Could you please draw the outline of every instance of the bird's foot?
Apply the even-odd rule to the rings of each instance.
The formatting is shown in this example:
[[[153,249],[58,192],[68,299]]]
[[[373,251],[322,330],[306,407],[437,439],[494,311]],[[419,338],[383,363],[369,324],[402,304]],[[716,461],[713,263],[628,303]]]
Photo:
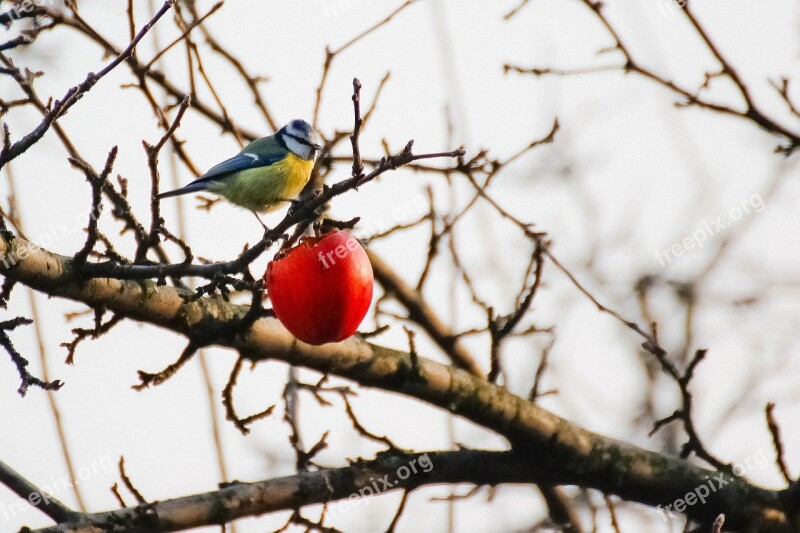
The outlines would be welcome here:
[[[295,213],[304,203],[304,201],[300,200],[292,199],[288,199],[284,201],[286,201],[290,203],[289,209],[288,210],[288,214],[291,215]]]

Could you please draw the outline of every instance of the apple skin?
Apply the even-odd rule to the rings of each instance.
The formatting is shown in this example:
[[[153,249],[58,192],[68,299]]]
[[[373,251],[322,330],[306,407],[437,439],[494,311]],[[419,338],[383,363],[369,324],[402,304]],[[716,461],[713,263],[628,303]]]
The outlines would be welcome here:
[[[372,268],[366,253],[358,241],[348,232],[336,230],[318,237],[307,237],[283,256],[269,264],[265,273],[264,281],[276,316],[286,328],[298,339],[308,344],[317,345],[341,341],[354,334],[367,312],[372,300],[374,280]]]

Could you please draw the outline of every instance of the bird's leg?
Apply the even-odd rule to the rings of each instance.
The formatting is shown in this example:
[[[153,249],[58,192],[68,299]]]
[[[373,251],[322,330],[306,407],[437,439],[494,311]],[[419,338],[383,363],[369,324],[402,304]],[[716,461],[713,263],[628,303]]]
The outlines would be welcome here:
[[[258,221],[264,230],[265,234],[269,232],[270,231],[269,229],[263,222],[258,215],[256,211],[251,211]]]

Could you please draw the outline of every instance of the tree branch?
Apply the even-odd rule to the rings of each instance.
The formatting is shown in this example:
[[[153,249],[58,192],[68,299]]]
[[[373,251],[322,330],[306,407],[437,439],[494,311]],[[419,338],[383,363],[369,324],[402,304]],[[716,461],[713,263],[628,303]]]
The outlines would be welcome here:
[[[38,509],[57,522],[74,520],[80,514],[70,509],[61,502],[43,491],[15,471],[4,462],[0,461],[0,482],[20,497]]]

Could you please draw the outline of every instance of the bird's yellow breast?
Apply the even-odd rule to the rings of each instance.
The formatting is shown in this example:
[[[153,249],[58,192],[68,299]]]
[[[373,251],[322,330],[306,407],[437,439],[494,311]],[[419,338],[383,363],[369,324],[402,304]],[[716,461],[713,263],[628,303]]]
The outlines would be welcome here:
[[[279,209],[284,203],[283,201],[296,198],[310,178],[314,164],[313,160],[305,160],[290,152],[285,158],[271,165],[244,170],[209,186],[208,190],[223,196],[232,203],[250,210],[260,212],[269,212]]]

